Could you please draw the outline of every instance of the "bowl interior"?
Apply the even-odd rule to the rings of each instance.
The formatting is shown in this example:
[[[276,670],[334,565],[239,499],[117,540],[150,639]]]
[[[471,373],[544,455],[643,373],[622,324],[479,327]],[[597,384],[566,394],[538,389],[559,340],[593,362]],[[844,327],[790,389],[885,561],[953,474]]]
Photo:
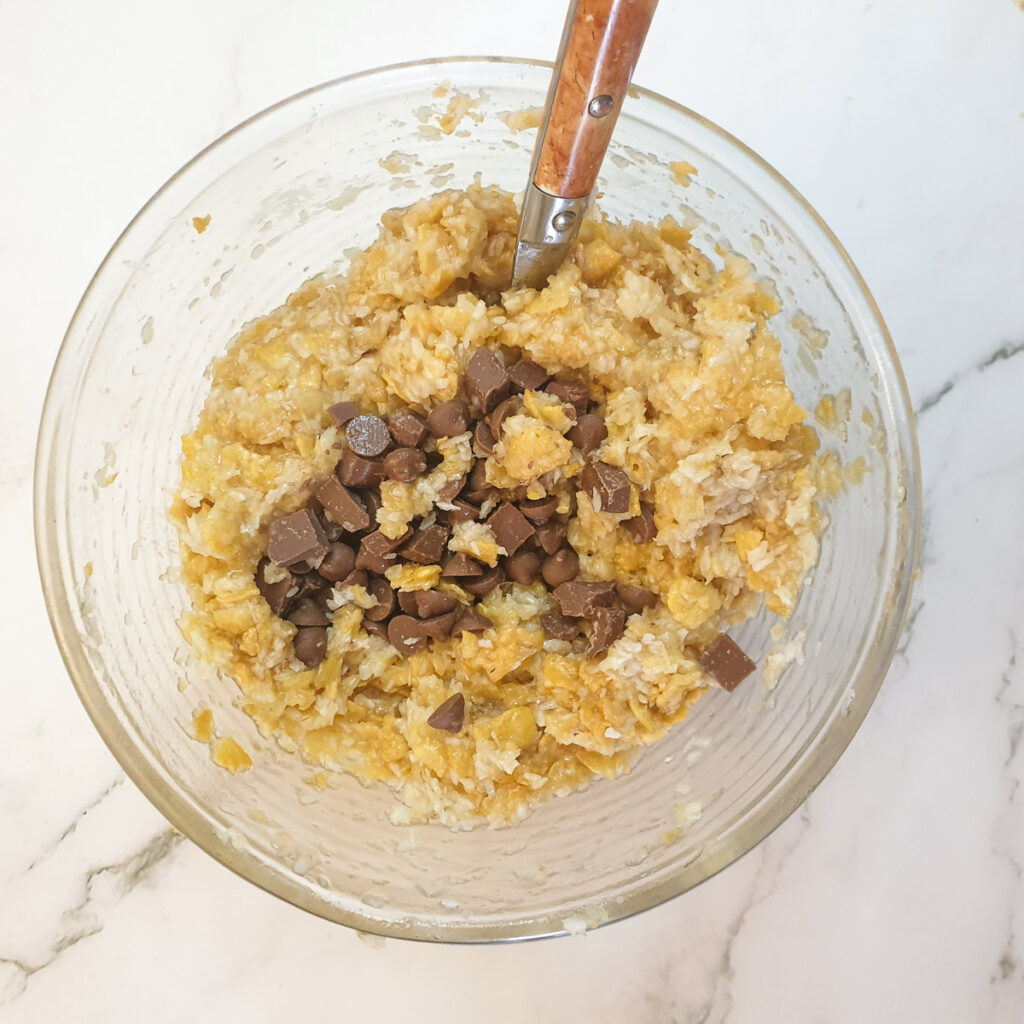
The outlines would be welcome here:
[[[231,132],[178,173],[128,228],[97,274],[72,323],[53,376],[41,430],[37,479],[37,538],[47,603],[71,675],[96,725],[130,775],[177,827],[241,875],[309,910],[368,931],[415,938],[474,940],[550,934],[627,915],[688,889],[747,851],[796,807],[834,763],[868,709],[887,668],[906,608],[917,538],[916,455],[906,391],[883,323],[855,270],[808,206],[756,156],[692,113],[639,89],[627,100],[599,184],[603,208],[616,219],[658,220],[668,213],[693,225],[695,241],[712,257],[718,244],[743,255],[778,288],[784,310],[775,320],[792,389],[805,409],[849,389],[850,419],[821,438],[848,465],[863,459],[863,477],[830,502],[821,559],[781,637],[768,634],[775,620],[765,613],[743,626],[737,639],[760,662],[770,650],[787,666],[771,691],[759,673],[732,695],[711,691],[668,737],[643,752],[629,775],[549,803],[512,829],[464,831],[392,824],[393,794],[346,779],[335,789],[316,793],[304,781],[314,770],[263,737],[234,705],[235,687],[206,668],[184,642],[176,624],[188,601],[176,575],[177,541],[165,513],[178,481],[179,443],[206,399],[208,366],[247,320],[273,308],[311,274],[344,268],[352,250],[370,243],[383,210],[478,178],[517,192],[525,183],[535,132],[506,115],[542,104],[550,71],[545,65],[472,59],[402,66],[330,83],[273,108]],[[192,710],[213,707],[218,732],[236,737],[253,755],[255,771],[229,777],[189,735]],[[683,159],[698,169],[690,185],[679,184],[668,165]],[[192,218],[208,216],[210,225],[199,234]]]

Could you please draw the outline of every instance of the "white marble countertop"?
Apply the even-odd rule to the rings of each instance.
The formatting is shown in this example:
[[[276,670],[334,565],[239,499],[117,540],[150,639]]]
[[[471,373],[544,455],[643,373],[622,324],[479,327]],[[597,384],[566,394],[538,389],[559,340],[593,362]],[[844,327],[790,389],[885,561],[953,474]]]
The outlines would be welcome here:
[[[31,480],[35,432],[50,366],[76,302],[110,243],[148,196],[193,153],[235,123],[280,98],[341,73],[423,56],[469,53],[551,56],[563,14],[561,3],[521,0],[500,20],[491,5],[466,0],[353,2],[190,0],[168,5],[97,0],[87,4],[6,3],[0,45],[0,311],[8,384],[0,411],[0,546],[9,581],[0,593],[6,665],[0,684],[0,1021],[397,1020],[661,1022],[1018,1022],[1024,1014],[1024,660],[1019,660],[1024,622],[1024,422],[1024,259],[1024,11],[1016,0],[788,0],[694,4],[665,0],[635,80],[700,110],[758,150],[804,192],[845,243],[876,295],[903,358],[919,417],[925,496],[924,559],[909,631],[879,698],[845,756],[804,807],[756,850],[697,890],[644,915],[577,938],[504,947],[447,948],[361,938],[268,897],[180,839],[124,776],[93,730],[64,672],[44,611],[32,549]]]

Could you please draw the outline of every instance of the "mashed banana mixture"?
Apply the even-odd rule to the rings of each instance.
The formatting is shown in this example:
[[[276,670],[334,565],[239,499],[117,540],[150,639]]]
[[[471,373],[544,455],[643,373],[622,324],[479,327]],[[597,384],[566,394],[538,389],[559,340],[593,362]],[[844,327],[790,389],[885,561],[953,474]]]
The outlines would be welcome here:
[[[512,196],[498,188],[446,192],[384,216],[377,241],[355,258],[346,278],[316,278],[297,290],[281,308],[247,326],[214,368],[211,392],[193,433],[183,437],[182,485],[172,509],[194,610],[183,620],[183,633],[202,657],[225,671],[241,690],[241,705],[265,734],[322,768],[383,782],[399,792],[405,806],[395,820],[435,820],[457,825],[522,818],[539,801],[628,768],[630,754],[683,719],[713,679],[700,666],[701,651],[763,604],[782,617],[792,610],[803,577],[817,556],[822,521],[812,480],[817,439],[786,384],[778,346],[766,320],[779,310],[773,291],[754,279],[742,258],[727,256],[720,271],[691,244],[688,231],[668,218],[659,225],[586,220],[571,257],[543,291],[501,291],[508,284],[518,218]],[[548,635],[539,620],[559,611],[543,583],[502,582],[473,605],[493,625],[421,644],[403,655],[381,633],[363,628],[363,614],[376,600],[360,586],[338,586],[322,660],[312,668],[296,658],[294,625],[273,613],[253,579],[267,551],[269,523],[306,506],[313,481],[329,477],[346,447],[345,433],[327,410],[343,400],[384,419],[402,408],[423,416],[456,397],[471,356],[484,345],[509,363],[528,358],[558,377],[586,380],[608,430],[595,457],[624,471],[630,484],[629,511],[603,510],[593,493],[579,487],[584,461],[564,436],[573,426],[559,403],[531,390],[487,460],[486,480],[502,494],[557,495],[583,580],[613,580],[649,589],[655,605],[629,616],[623,633],[604,652],[587,657],[586,644]],[[468,432],[438,442],[434,465],[414,482],[381,483],[376,517],[383,536],[397,539],[472,463],[476,438]],[[493,535],[483,523],[456,527],[445,555],[496,559]],[[432,566],[388,570],[395,587],[431,569],[427,585],[467,600],[457,583],[439,583]],[[457,730],[427,721],[454,696],[465,699]],[[623,525],[653,507],[654,530],[639,534]]]

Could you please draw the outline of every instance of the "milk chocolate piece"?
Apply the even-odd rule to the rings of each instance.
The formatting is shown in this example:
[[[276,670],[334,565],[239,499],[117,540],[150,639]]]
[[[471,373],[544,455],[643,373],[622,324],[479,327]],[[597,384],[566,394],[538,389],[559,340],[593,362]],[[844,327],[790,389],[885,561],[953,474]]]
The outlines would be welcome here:
[[[641,510],[639,515],[626,520],[622,524],[629,533],[634,543],[639,544],[650,542],[656,537],[657,531],[654,519],[654,507],[650,504],[641,500],[640,506]]]
[[[558,602],[564,615],[579,618],[592,619],[596,608],[610,605],[614,594],[615,584],[609,581],[570,581],[557,586],[553,591],[553,595]]]
[[[387,627],[387,635],[392,646],[404,656],[408,656],[425,648],[429,640],[424,634],[419,621],[411,616],[403,614],[395,617],[390,620]]]
[[[465,485],[467,477],[463,476],[448,481],[441,487],[438,493],[438,503],[449,504],[453,503]]]
[[[355,566],[356,554],[351,546],[340,541],[331,544],[318,570],[321,576],[330,581],[335,582],[342,580],[351,573]]]
[[[265,557],[260,560],[254,575],[254,581],[261,595],[269,606],[271,611],[276,616],[283,618],[292,600],[297,595],[297,587],[295,581],[289,572],[280,581],[273,583],[267,583],[265,576],[266,568],[272,563]]]
[[[350,449],[358,455],[367,458],[372,458],[382,455],[391,445],[391,436],[387,425],[381,417],[370,415],[360,415],[349,421],[345,428],[346,436]]]
[[[505,573],[499,565],[487,570],[482,576],[475,578],[469,578],[461,580],[459,585],[467,592],[475,596],[482,597],[489,593],[496,587],[505,581]]]
[[[380,530],[376,530],[362,538],[355,564],[358,569],[364,569],[382,576],[388,568],[397,563],[395,552],[402,539],[394,540],[385,536]]]
[[[595,506],[599,505],[600,511],[611,514],[620,514],[628,512],[630,507],[630,482],[624,471],[620,468],[601,462],[593,462],[585,466],[580,476],[580,480],[583,490],[589,493]]]
[[[699,656],[699,663],[703,670],[714,679],[724,690],[731,692],[749,675],[755,670],[756,665],[730,637],[724,633],[720,633],[710,645]]]
[[[414,601],[416,609],[416,615],[420,618],[425,619],[443,615],[456,609],[457,601],[452,597],[434,590],[414,592]]]
[[[310,597],[302,597],[287,616],[288,620],[299,627],[326,626],[331,625],[331,619],[326,613],[321,603]]]
[[[383,640],[389,641],[387,630],[387,624],[384,620],[378,621],[369,619],[364,615],[362,622],[362,627],[366,632]]]
[[[604,652],[625,632],[626,612],[620,608],[598,607],[594,609],[589,640],[586,652],[586,658],[593,658]]]
[[[293,648],[296,658],[308,668],[312,668],[320,664],[326,656],[327,644],[327,628],[322,626],[306,626],[298,629],[293,640]]]
[[[427,724],[436,729],[454,734],[459,732],[463,727],[465,715],[465,700],[462,693],[457,693],[441,704],[427,719]]]
[[[583,455],[589,455],[598,449],[608,435],[608,431],[604,418],[597,414],[585,414],[580,416],[576,424],[564,435],[580,450]]]
[[[315,560],[325,554],[328,546],[324,531],[311,509],[301,509],[270,522],[267,554],[271,560],[280,566],[290,566],[306,560]]]
[[[407,409],[400,409],[389,418],[388,425],[391,434],[397,444],[404,447],[419,447],[422,443],[426,436],[427,428],[426,423],[419,416]]]
[[[455,578],[476,577],[483,576],[484,570],[480,563],[464,552],[455,552],[446,562],[442,571],[442,578]]]
[[[579,572],[580,565],[577,553],[571,548],[565,547],[545,559],[542,566],[542,577],[549,587],[555,588],[571,580],[575,579]]]
[[[513,365],[508,371],[510,380],[513,390],[521,393],[526,390],[539,390],[550,379],[550,375],[544,367],[531,360],[523,360]]]
[[[519,396],[514,396],[500,402],[488,418],[488,422],[495,438],[501,440],[503,422],[511,415],[517,414],[522,409],[522,402]]]
[[[420,620],[420,628],[425,636],[441,642],[451,636],[458,614],[453,610]]]
[[[458,635],[464,632],[481,633],[488,629],[493,627],[493,622],[475,610],[471,607],[467,607],[457,618],[452,630],[452,635]]]
[[[397,595],[397,600],[399,608],[406,614],[418,618],[418,608],[416,598],[416,593],[412,591],[400,591]]]
[[[386,579],[382,577],[376,577],[368,581],[368,592],[378,603],[373,607],[364,610],[364,620],[377,621],[385,620],[393,613],[396,603],[396,594]]]
[[[480,509],[475,505],[460,499],[456,499],[451,503],[454,507],[449,510],[439,510],[438,518],[449,526],[453,526],[460,522],[480,520]]]
[[[629,615],[640,613],[647,607],[654,607],[658,602],[658,595],[653,591],[643,587],[618,582],[616,586],[616,594],[622,606]]]
[[[558,495],[548,495],[538,499],[525,499],[519,503],[520,510],[527,519],[538,526],[548,522],[555,513],[558,505]]]
[[[508,393],[511,384],[507,371],[497,354],[488,348],[480,347],[471,357],[463,378],[466,392],[472,403],[485,415],[491,412]]]
[[[552,394],[573,407],[578,415],[584,414],[587,410],[590,400],[590,392],[588,386],[584,383],[576,381],[564,381],[554,380],[547,385],[545,389],[548,393]]]
[[[555,639],[570,641],[579,635],[581,627],[580,620],[569,618],[557,612],[544,613],[540,618],[541,625],[547,634]]]
[[[475,425],[473,433],[474,448],[479,450],[485,456],[490,455],[493,451],[495,443],[495,437],[492,429],[486,421],[481,420]]]
[[[437,564],[441,561],[448,539],[450,531],[447,526],[437,524],[417,531],[401,546],[400,553],[405,559],[421,564]]]
[[[503,502],[492,514],[486,522],[491,528],[499,545],[505,549],[507,555],[513,556],[522,544],[534,535],[535,529],[518,508],[507,502]]]
[[[442,403],[429,413],[426,423],[427,428],[434,437],[441,438],[456,436],[467,431],[469,419],[464,403],[457,399],[453,399]]]
[[[427,470],[427,461],[423,452],[413,447],[402,447],[391,452],[383,459],[383,468],[386,476],[390,479],[396,481],[410,483],[414,481]]]
[[[383,464],[378,460],[366,459],[352,451],[346,451],[342,456],[336,468],[336,474],[340,482],[346,486],[358,489],[363,489],[378,486],[384,478]]]
[[[327,411],[339,427],[343,427],[350,421],[358,415],[358,409],[354,402],[346,401],[342,401],[329,407]]]
[[[540,575],[541,565],[541,556],[533,551],[522,549],[506,559],[505,566],[508,577],[516,583],[529,586],[536,582]]]
[[[365,569],[355,569],[336,585],[339,589],[343,590],[352,586],[359,586],[368,591],[370,577]]]
[[[496,488],[486,480],[486,464],[484,460],[477,460],[469,474],[461,496],[467,502],[478,505],[482,503],[496,492]]]
[[[567,534],[567,525],[563,522],[549,522],[537,527],[536,538],[539,545],[546,554],[554,554],[565,543]]]
[[[364,503],[346,487],[334,477],[329,477],[320,484],[316,491],[316,497],[332,520],[343,527],[348,532],[353,533],[362,532],[370,527],[370,518]]]

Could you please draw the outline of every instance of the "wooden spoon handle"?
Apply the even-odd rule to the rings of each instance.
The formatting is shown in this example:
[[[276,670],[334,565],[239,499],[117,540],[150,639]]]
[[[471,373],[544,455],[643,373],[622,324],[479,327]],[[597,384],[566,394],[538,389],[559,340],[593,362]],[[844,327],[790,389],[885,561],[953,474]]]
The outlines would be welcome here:
[[[538,142],[533,183],[548,194],[566,198],[584,198],[591,194],[658,0],[573,0],[570,7],[548,103],[548,117]]]

